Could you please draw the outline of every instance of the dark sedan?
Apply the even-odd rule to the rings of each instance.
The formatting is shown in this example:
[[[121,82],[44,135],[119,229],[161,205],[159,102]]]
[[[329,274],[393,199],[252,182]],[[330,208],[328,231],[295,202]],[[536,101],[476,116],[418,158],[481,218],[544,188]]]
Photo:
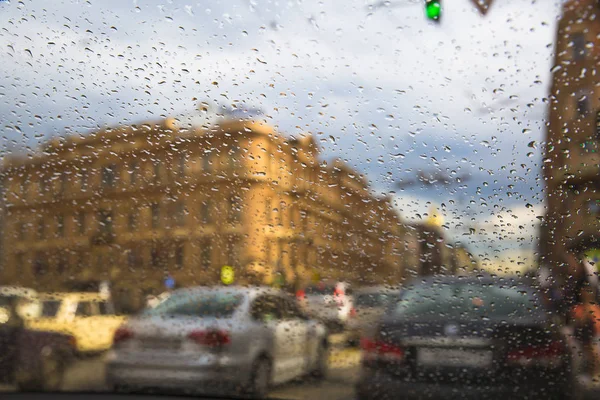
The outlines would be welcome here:
[[[406,286],[398,303],[391,305],[373,337],[361,339],[362,357],[361,374],[356,387],[359,399],[448,398],[554,398],[559,399],[572,398],[575,394],[571,352],[564,337],[552,316],[542,304],[535,288],[509,279],[487,278],[441,277],[417,281]]]

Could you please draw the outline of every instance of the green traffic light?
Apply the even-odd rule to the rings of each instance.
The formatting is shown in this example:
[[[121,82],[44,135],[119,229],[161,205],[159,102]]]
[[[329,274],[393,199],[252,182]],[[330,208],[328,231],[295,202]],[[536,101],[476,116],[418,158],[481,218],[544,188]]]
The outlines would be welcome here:
[[[433,20],[437,20],[440,18],[441,14],[441,5],[440,1],[432,0],[434,1],[427,1],[426,4],[426,14],[427,18]]]

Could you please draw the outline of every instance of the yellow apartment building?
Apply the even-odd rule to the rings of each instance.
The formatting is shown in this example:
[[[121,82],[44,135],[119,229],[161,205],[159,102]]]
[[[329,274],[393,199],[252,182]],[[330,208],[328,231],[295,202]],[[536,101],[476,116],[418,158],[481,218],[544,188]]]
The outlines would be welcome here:
[[[318,278],[342,279],[359,284],[397,282],[404,278],[403,256],[406,252],[405,229],[389,198],[374,197],[365,178],[341,161],[325,163],[319,157],[319,147],[312,136],[286,137],[267,124],[254,120],[226,120],[201,128],[179,129],[176,119],[168,118],[158,122],[107,129],[87,134],[56,138],[42,146],[36,154],[6,157],[2,166],[3,196],[2,268],[0,280],[3,284],[19,284],[42,290],[63,290],[75,282],[109,280],[119,301],[136,308],[145,294],[163,291],[166,276],[172,277],[178,286],[219,284],[221,267],[227,265],[234,267],[236,283],[302,285]]]

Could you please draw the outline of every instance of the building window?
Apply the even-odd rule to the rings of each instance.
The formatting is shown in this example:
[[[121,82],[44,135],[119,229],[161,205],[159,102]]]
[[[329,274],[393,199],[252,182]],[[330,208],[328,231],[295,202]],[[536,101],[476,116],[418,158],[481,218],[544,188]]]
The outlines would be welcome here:
[[[229,237],[226,243],[226,253],[227,261],[228,265],[233,266],[239,265],[239,241],[237,237]]]
[[[175,221],[175,225],[180,227],[185,226],[186,215],[185,204],[181,201],[175,204],[175,213],[174,217]]]
[[[15,258],[15,265],[18,271],[23,271],[24,263],[24,257],[23,253],[16,253]]]
[[[60,274],[64,273],[66,269],[68,260],[67,259],[67,253],[61,251],[58,255],[56,271]]]
[[[111,211],[106,210],[102,210],[98,213],[99,223],[99,228],[100,232],[105,233],[111,234],[113,231],[113,216]]]
[[[64,217],[62,214],[58,214],[56,218],[57,218],[57,233],[58,237],[64,237]]]
[[[131,212],[128,216],[128,228],[129,232],[133,232],[136,230],[137,226],[137,213],[133,212]]]
[[[231,195],[229,199],[229,209],[228,218],[230,223],[239,223],[241,219],[241,205],[239,199],[239,197],[235,195]]]
[[[211,160],[210,153],[204,153],[202,157],[202,165],[203,171],[208,172],[212,171],[211,170]]]
[[[175,250],[175,264],[176,268],[180,269],[183,268],[184,262],[184,245],[185,244],[182,243],[178,244]]]
[[[111,165],[105,166],[102,169],[102,184],[103,188],[114,188],[115,184],[117,168],[116,165],[112,164]]]
[[[46,259],[45,255],[38,251],[35,255],[33,266],[34,274],[37,275],[44,275],[47,271]]]
[[[586,117],[589,111],[589,100],[587,95],[585,94],[581,94],[577,99],[576,108],[577,106],[577,112],[579,117]]]
[[[201,222],[205,224],[210,224],[211,222],[211,212],[212,204],[211,200],[205,200],[201,205]]]
[[[212,258],[212,246],[211,241],[207,239],[202,242],[201,249],[201,264],[202,268],[207,269],[211,268]]]
[[[59,194],[61,197],[65,195],[66,193],[67,188],[68,180],[67,174],[63,173],[60,176],[59,190]]]
[[[85,234],[86,226],[86,219],[85,217],[86,215],[84,211],[79,211],[77,215],[77,221],[78,233],[81,235]]]
[[[271,200],[272,199],[269,198],[265,199],[265,212],[266,222],[267,224],[271,224],[272,222],[272,209]]]
[[[80,187],[81,190],[83,191],[87,190],[88,186],[88,171],[85,169],[81,169],[79,173]]]
[[[186,159],[185,155],[181,154],[178,158],[178,171],[180,176],[183,177],[186,175]]]
[[[155,184],[157,184],[160,182],[161,178],[161,164],[159,160],[157,160],[153,162],[153,179]]]
[[[228,163],[229,169],[233,170],[237,168],[239,165],[240,150],[239,146],[235,145],[231,147],[231,148],[228,155],[229,158]]]
[[[45,222],[43,218],[40,218],[38,221],[38,239],[41,240],[45,239]]]
[[[21,182],[21,192],[23,196],[24,197],[28,195],[29,189],[29,177],[25,176]]]
[[[129,169],[129,173],[130,185],[134,186],[137,184],[138,178],[138,165],[137,161],[133,161],[130,165]]]
[[[128,266],[131,267],[135,267],[139,266],[139,255],[137,249],[130,249],[128,253]]]
[[[581,60],[585,59],[586,55],[586,49],[585,36],[583,32],[579,32],[572,35],[573,58],[575,60]]]
[[[18,240],[22,241],[25,240],[25,224],[22,222],[18,222],[17,225],[17,232]]]
[[[158,267],[159,265],[159,252],[156,246],[157,245],[153,245],[151,251],[151,265],[154,267]]]
[[[41,177],[39,182],[40,190],[40,194],[45,195],[48,191],[48,183],[46,177]]]
[[[151,206],[151,223],[152,229],[157,229],[159,228],[160,216],[160,208],[158,203],[153,203]]]

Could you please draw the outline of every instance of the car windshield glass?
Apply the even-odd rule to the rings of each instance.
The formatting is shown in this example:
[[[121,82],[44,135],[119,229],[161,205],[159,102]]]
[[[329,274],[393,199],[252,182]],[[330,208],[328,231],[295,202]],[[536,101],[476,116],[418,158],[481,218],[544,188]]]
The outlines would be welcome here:
[[[443,319],[454,318],[471,320],[476,319],[505,319],[527,317],[539,317],[542,311],[541,306],[536,296],[531,291],[523,288],[494,286],[486,285],[482,286],[472,283],[455,283],[426,285],[417,286],[406,290],[395,307],[394,313],[396,318],[427,319]]]
[[[204,317],[225,318],[232,316],[243,300],[244,296],[240,294],[223,293],[205,294],[196,294],[182,293],[171,296],[154,308],[145,309],[141,314],[143,316],[186,316]]]
[[[57,314],[59,310],[61,303],[59,300],[50,300],[42,302],[41,315],[43,317],[55,317]]]

